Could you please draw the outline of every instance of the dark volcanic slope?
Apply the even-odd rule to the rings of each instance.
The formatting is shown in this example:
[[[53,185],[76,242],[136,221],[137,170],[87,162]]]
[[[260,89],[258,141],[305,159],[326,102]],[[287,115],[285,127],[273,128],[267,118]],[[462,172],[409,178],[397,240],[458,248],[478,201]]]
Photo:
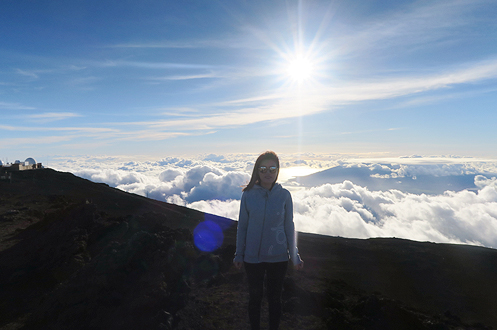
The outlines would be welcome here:
[[[248,329],[246,314],[246,290],[243,273],[236,272],[231,266],[235,240],[236,222],[127,193],[64,173],[44,169],[14,173],[12,182],[0,181],[0,329],[104,329]],[[283,327],[288,329],[482,329],[497,328],[497,250],[478,247],[415,242],[398,239],[347,239],[300,233],[299,247],[306,266],[303,272],[290,272],[283,292],[284,310]],[[224,229],[224,244],[212,253],[200,252],[193,243],[193,229],[203,220],[210,220]]]
[[[48,205],[57,209],[65,203],[85,201],[98,205],[100,210],[117,215],[139,214],[152,211],[176,214],[180,217],[190,217],[195,213],[197,217],[201,214],[175,205],[155,201],[134,194],[130,194],[101,183],[94,183],[88,180],[77,177],[70,173],[58,172],[51,169],[41,169],[41,170],[13,172],[12,182],[6,181],[0,181],[2,197],[5,201],[1,210],[4,210],[7,205],[7,201],[36,210],[38,204],[44,207]],[[179,226],[184,226],[176,217],[170,225]]]
[[[483,322],[497,328],[497,250],[472,246],[419,242],[390,238],[380,238],[364,240],[331,238],[309,234],[299,234],[299,247],[303,252],[314,251],[312,255],[306,255],[306,266],[309,272],[315,271],[325,275],[330,279],[344,279],[348,284],[369,292],[377,291],[391,298],[397,299],[417,308],[443,313],[449,311],[469,322]]]
[[[0,180],[0,328],[14,329],[28,321],[28,329],[53,328],[103,328],[112,324],[111,328],[153,328],[155,326],[135,320],[153,320],[152,324],[168,323],[168,316],[181,308],[190,286],[185,280],[191,277],[191,267],[198,261],[200,253],[192,246],[192,229],[206,218],[203,213],[182,207],[152,200],[79,178],[69,173],[62,173],[47,169],[12,173],[12,182]],[[207,218],[222,224],[235,224],[230,220],[223,221],[219,217],[209,216]]]

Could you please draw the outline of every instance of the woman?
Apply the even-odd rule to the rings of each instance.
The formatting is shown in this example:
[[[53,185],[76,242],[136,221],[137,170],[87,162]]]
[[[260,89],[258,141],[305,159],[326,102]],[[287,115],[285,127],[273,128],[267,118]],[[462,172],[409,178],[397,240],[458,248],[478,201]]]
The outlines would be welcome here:
[[[283,282],[286,272],[289,258],[296,269],[303,269],[303,262],[298,253],[293,218],[293,206],[290,192],[276,182],[279,171],[279,159],[273,151],[267,151],[258,157],[253,170],[251,180],[243,190],[238,223],[236,251],[234,265],[239,269],[245,266],[249,287],[249,316],[251,329],[260,329],[260,314],[263,295],[263,286],[264,276],[267,275],[267,295],[269,307],[269,319],[270,329],[278,329],[281,316],[281,297]]]

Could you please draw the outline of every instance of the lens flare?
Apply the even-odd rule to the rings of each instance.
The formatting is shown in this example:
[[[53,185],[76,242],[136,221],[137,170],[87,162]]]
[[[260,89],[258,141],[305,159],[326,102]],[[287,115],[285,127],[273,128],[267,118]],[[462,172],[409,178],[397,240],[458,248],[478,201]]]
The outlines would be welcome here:
[[[224,234],[223,232],[233,226],[236,222],[230,219],[206,213],[204,216],[205,220],[199,223],[196,227],[193,232],[193,237],[195,246],[200,250],[206,252],[212,252],[216,250],[222,246],[224,239]]]
[[[205,252],[211,252],[219,248],[223,244],[224,236],[222,230],[215,222],[208,220],[200,223],[195,229],[193,233],[194,239],[194,243],[197,248]]]

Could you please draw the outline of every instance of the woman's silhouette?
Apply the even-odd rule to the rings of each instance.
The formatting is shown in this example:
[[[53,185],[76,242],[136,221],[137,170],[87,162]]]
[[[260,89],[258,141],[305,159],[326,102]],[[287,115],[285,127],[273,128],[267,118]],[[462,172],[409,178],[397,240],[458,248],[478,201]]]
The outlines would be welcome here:
[[[293,204],[290,192],[276,182],[279,171],[279,159],[273,151],[267,151],[257,158],[250,181],[243,190],[238,223],[236,250],[234,261],[236,268],[240,269],[244,266],[247,276],[249,287],[249,316],[251,329],[260,329],[260,316],[263,291],[264,277],[267,276],[267,293],[269,312],[269,324],[271,330],[278,329],[282,312],[281,307],[281,295],[289,258],[296,269],[302,269],[304,264],[298,253],[293,217]]]

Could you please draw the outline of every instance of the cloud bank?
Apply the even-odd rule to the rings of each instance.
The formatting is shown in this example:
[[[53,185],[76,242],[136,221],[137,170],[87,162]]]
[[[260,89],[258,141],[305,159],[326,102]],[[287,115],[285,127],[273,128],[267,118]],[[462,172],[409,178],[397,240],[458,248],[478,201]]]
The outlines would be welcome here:
[[[354,172],[355,176],[336,182],[329,182],[329,177],[321,176],[322,182],[314,181],[312,186],[299,184],[297,179],[282,182],[292,193],[294,204],[294,219],[298,231],[353,238],[394,237],[442,243],[461,243],[497,248],[497,185],[496,164],[487,162],[461,163],[453,164],[454,160],[447,159],[447,164],[400,164],[395,165],[378,163],[354,164],[337,161],[334,168],[343,174],[348,169],[362,170]],[[158,161],[124,162],[118,159],[79,159],[75,161],[59,161],[51,166],[56,169],[68,171],[95,182],[102,182],[125,191],[237,220],[241,194],[241,187],[248,182],[253,164],[253,155],[220,156],[209,155],[198,159],[167,158]],[[381,184],[364,186],[356,182],[382,182],[368,181],[368,174],[378,180],[419,177],[432,178],[454,178],[471,175],[473,190],[465,189],[461,186],[454,190],[449,189],[437,194],[414,193],[397,189],[382,189]],[[308,160],[304,163],[319,167],[330,165],[325,161]],[[281,160],[288,167],[297,164],[304,164],[302,160]],[[325,171],[314,174],[318,178]]]
[[[404,193],[397,190],[381,191],[372,191],[348,181],[338,184],[328,184],[294,193],[296,227],[301,231],[337,236],[362,238],[375,237],[396,237],[424,241],[451,243],[465,243],[497,248],[497,191],[495,186],[486,186],[477,192],[464,191],[454,192],[448,191],[441,195],[430,196]]]

